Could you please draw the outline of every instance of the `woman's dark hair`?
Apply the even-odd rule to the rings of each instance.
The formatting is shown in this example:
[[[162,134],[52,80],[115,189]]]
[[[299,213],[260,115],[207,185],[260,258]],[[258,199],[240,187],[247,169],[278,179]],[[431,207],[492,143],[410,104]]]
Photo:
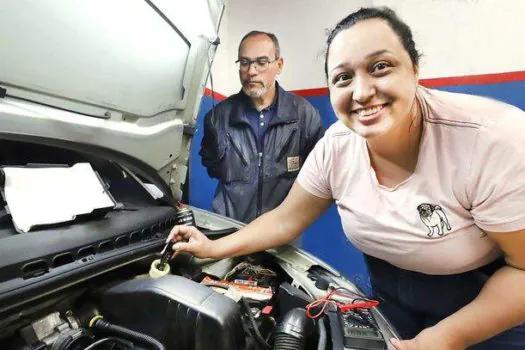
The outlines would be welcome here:
[[[327,64],[329,48],[334,38],[342,31],[351,27],[359,22],[370,19],[380,19],[385,20],[400,39],[404,47],[408,53],[413,64],[417,66],[419,62],[420,55],[415,46],[411,30],[408,25],[401,20],[393,10],[387,7],[374,7],[370,8],[362,8],[357,11],[352,13],[343,19],[328,33],[327,44],[325,55],[325,75],[328,76]]]

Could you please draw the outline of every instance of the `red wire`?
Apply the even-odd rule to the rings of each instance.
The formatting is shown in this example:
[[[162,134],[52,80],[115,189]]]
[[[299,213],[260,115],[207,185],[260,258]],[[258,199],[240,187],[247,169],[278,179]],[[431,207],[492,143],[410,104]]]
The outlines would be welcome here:
[[[335,301],[327,299],[319,299],[317,300],[312,302],[306,306],[306,313],[309,318],[314,319],[320,317],[323,313],[324,315],[325,311],[326,307],[332,303],[337,307],[337,303]],[[312,309],[320,305],[322,304],[322,306],[321,310],[317,313],[312,315]]]
[[[376,306],[379,305],[379,302],[375,300],[368,300],[370,301],[355,303],[338,305],[342,313],[346,312],[351,310],[360,308],[364,309],[368,309]]]
[[[332,299],[333,295],[337,295],[345,297],[353,297],[347,293],[342,293],[337,290],[332,290],[324,297],[316,300],[310,303],[306,307],[306,313],[308,318],[314,319],[319,317],[324,314],[326,309],[329,305],[333,305],[337,308],[344,313],[356,309],[367,309],[378,306],[379,302],[375,300],[361,298],[365,301],[349,303],[351,304],[345,304]],[[321,310],[314,314],[312,314],[312,309],[317,307],[322,305]]]

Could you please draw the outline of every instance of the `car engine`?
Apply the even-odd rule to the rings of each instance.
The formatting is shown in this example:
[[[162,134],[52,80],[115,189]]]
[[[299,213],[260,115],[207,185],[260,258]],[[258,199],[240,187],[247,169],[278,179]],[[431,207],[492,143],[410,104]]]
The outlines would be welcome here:
[[[39,228],[33,232],[23,233],[15,232],[7,214],[0,222],[0,349],[24,350],[159,349],[217,350],[256,349],[387,349],[384,339],[396,333],[375,306],[348,281],[304,252],[290,246],[242,257],[218,260],[199,259],[186,254],[179,254],[169,261],[169,273],[157,278],[149,273],[157,265],[169,231],[174,224],[195,224],[212,239],[234,232],[241,224],[198,209],[151,199],[140,184],[141,178],[124,170],[116,163],[93,154],[60,148],[15,141],[2,141],[0,155],[3,164],[24,166],[28,164],[72,164],[88,161],[98,173],[119,205],[116,209],[101,216],[83,217],[73,222]],[[196,220],[188,220],[188,213],[195,214]]]

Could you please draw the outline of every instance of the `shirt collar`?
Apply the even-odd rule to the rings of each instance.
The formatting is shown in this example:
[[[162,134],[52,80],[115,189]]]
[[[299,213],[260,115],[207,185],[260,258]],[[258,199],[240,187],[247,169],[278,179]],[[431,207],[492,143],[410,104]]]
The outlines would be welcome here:
[[[268,106],[264,108],[260,111],[257,110],[253,104],[253,103],[249,96],[245,94],[245,93],[241,88],[242,103],[243,101],[245,111],[249,111],[252,110],[257,111],[257,113],[269,111],[276,111],[279,97],[279,87],[277,82],[275,82],[275,96],[273,102]]]
[[[297,109],[297,104],[294,100],[291,93],[284,92],[276,80],[276,97],[273,103],[267,108],[271,108],[274,112],[274,115],[270,124],[271,125],[294,122],[298,120]],[[239,103],[237,103],[236,112],[231,116],[229,124],[233,125],[236,124],[250,124],[246,116],[246,108],[254,108],[249,97],[241,90],[237,95]]]

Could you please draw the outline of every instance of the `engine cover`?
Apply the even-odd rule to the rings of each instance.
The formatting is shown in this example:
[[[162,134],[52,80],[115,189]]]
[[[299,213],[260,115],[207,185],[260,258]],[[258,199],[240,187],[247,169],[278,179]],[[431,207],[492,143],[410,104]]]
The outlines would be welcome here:
[[[245,340],[239,306],[232,300],[203,285],[175,275],[170,275],[157,279],[137,279],[124,282],[109,288],[101,294],[100,310],[105,319],[115,324],[150,335],[165,345],[166,349],[207,350],[207,349],[220,350],[244,349]]]

